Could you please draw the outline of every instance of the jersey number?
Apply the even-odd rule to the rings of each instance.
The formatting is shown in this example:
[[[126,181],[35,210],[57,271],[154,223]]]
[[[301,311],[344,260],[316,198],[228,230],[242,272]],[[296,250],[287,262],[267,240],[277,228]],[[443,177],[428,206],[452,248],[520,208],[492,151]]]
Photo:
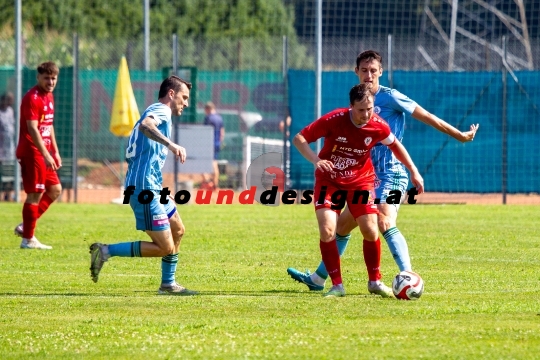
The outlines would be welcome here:
[[[126,151],[126,159],[128,159],[134,157],[136,152],[136,146],[137,148],[136,142],[139,133],[138,128],[139,128],[139,124],[137,124],[134,128],[130,137]]]

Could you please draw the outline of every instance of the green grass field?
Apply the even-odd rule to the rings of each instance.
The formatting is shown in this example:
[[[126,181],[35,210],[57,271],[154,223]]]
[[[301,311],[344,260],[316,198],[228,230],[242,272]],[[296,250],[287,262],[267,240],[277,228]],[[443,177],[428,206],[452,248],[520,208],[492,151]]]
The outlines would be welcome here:
[[[521,206],[444,206],[426,205],[402,206],[398,225],[408,239],[414,267],[425,281],[425,291],[420,301],[401,301],[368,295],[366,286],[367,276],[362,256],[360,232],[356,229],[342,264],[347,297],[337,299],[324,299],[319,292],[311,292],[287,276],[285,268],[292,266],[314,270],[320,258],[316,223],[312,206],[208,205],[179,207],[187,230],[181,250],[177,281],[200,292],[196,298],[157,296],[160,277],[160,259],[113,258],[105,264],[97,285],[90,280],[88,246],[94,242],[113,242],[146,239],[146,235],[136,231],[129,206],[55,204],[39,222],[36,234],[41,241],[54,247],[52,251],[21,250],[12,229],[20,220],[21,205],[2,203],[0,208],[0,359],[56,358],[203,359],[349,359],[418,358],[465,359],[531,359],[540,357],[540,240],[539,236],[540,208]],[[384,243],[382,271],[388,285],[398,271]]]

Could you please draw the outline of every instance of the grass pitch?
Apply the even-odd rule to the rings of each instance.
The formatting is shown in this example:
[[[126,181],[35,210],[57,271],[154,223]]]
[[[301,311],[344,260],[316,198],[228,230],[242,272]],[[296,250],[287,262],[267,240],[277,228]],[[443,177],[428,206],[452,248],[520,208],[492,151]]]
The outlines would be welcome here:
[[[356,229],[342,262],[347,297],[338,299],[327,299],[288,278],[285,269],[290,266],[314,270],[320,258],[316,222],[312,206],[209,205],[178,207],[187,229],[181,249],[177,280],[187,287],[201,292],[197,297],[157,296],[160,279],[160,259],[112,258],[105,264],[97,284],[90,280],[88,247],[91,243],[147,240],[146,234],[136,231],[129,206],[54,204],[39,223],[36,235],[43,243],[54,246],[52,251],[21,250],[12,229],[20,221],[21,205],[2,203],[0,210],[0,359],[56,358],[203,359],[400,359],[415,358],[440,359],[489,358],[535,359],[540,351],[540,240],[539,236],[540,208],[531,206],[402,206],[398,226],[408,240],[414,268],[425,280],[425,292],[419,301],[401,301],[368,295],[366,286],[367,276],[362,256],[360,232]],[[383,243],[383,279],[388,285],[398,270]]]

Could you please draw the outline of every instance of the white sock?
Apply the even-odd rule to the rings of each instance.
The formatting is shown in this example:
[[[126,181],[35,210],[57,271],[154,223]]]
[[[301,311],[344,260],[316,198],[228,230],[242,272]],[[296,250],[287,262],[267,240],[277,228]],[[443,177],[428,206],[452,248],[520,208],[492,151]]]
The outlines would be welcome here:
[[[314,273],[310,275],[310,277],[313,282],[314,283],[318,285],[324,286],[326,279],[322,278],[318,275],[315,273]]]
[[[108,245],[104,245],[102,249],[103,258],[105,261],[109,259],[107,258],[110,258],[110,255]]]

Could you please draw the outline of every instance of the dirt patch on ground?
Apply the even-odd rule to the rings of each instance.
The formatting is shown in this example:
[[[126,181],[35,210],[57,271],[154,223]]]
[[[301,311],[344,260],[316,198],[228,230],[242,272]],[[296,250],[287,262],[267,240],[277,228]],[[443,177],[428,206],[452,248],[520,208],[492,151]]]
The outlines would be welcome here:
[[[83,166],[79,161],[79,170],[80,176],[79,189],[103,189],[107,187],[121,187],[121,179],[124,179],[127,169],[127,163],[122,164],[118,162],[102,164],[85,161]],[[196,186],[203,180],[201,174],[178,174],[177,179],[180,181],[192,181]],[[163,187],[174,188],[174,174],[163,174]]]

